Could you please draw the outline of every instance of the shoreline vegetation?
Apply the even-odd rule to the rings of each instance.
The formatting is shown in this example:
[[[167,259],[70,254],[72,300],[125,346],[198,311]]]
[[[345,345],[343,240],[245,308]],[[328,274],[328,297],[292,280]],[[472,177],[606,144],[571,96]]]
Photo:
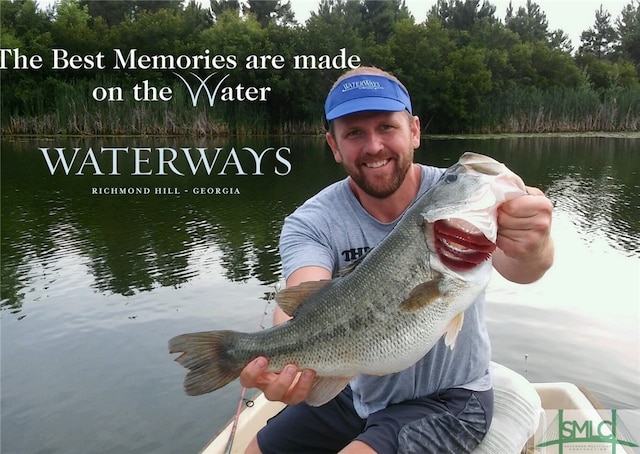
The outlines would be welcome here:
[[[346,70],[345,63],[356,56],[359,64],[378,66],[398,76],[411,92],[414,112],[420,117],[424,135],[590,133],[627,133],[640,131],[640,0],[631,0],[615,18],[601,6],[595,13],[595,25],[584,32],[576,50],[562,30],[550,31],[544,12],[531,0],[517,11],[510,7],[502,18],[488,0],[438,0],[426,18],[413,18],[403,1],[318,0],[318,8],[303,25],[297,22],[288,1],[210,0],[211,10],[194,1],[169,0],[119,1],[60,0],[43,12],[34,0],[0,0],[0,30],[3,50],[0,77],[1,132],[3,136],[46,135],[85,136],[185,136],[206,137],[256,135],[318,135],[324,133],[321,108],[333,80]],[[264,99],[239,99],[206,99],[203,90],[197,103],[193,94],[206,80],[212,89],[263,90]],[[148,100],[132,97],[140,84],[170,90],[170,99]],[[120,99],[94,100],[96,87],[121,89]],[[168,61],[217,65],[206,69],[160,67],[166,56]],[[296,68],[293,64],[301,54],[326,63],[312,68]],[[42,61],[38,69],[24,67],[37,56]],[[73,55],[76,68],[70,68]]]
[[[275,124],[271,122],[267,114],[257,116],[249,110],[225,115],[217,108],[184,106],[179,109],[174,106],[135,102],[101,105],[89,101],[85,98],[60,97],[54,111],[40,115],[26,116],[12,116],[2,126],[2,136],[34,135],[123,136],[127,135],[184,136],[208,137],[254,135],[316,135],[325,133],[321,117],[313,121],[291,121]],[[620,91],[603,102],[599,101],[595,93],[587,91],[559,90],[548,92],[535,91],[527,96],[522,93],[508,93],[485,100],[486,105],[482,122],[468,129],[464,134],[538,134],[543,133],[640,132],[640,89]],[[422,117],[423,134],[432,134],[427,121]],[[435,133],[457,134],[462,132],[450,131],[436,131]]]
[[[316,139],[321,141],[325,140],[324,132],[316,134],[303,134],[299,133],[291,134],[248,134],[233,136],[196,136],[177,134],[141,134],[108,135],[96,134],[16,134],[3,136],[2,140],[13,142],[38,139],[46,141],[51,141],[61,138],[79,138],[83,139],[100,138],[165,138],[180,139],[189,137],[198,140],[207,140],[214,137],[223,138],[266,137],[295,137]],[[586,131],[582,132],[560,132],[528,133],[494,133],[478,134],[474,133],[464,134],[437,134],[421,133],[421,139],[437,140],[498,139],[525,138],[529,137],[534,138],[547,137],[606,138],[635,139],[640,139],[640,131],[623,131],[617,132],[595,131]]]

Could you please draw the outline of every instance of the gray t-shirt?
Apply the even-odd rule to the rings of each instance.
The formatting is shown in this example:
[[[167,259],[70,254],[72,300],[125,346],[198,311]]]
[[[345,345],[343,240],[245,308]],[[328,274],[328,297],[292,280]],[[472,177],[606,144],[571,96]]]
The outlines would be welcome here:
[[[319,266],[332,271],[334,276],[352,263],[385,238],[397,223],[399,218],[390,223],[379,222],[363,209],[350,188],[346,178],[329,186],[308,200],[285,220],[280,239],[280,252],[282,260],[284,277],[288,278],[295,270],[305,266]],[[351,383],[356,411],[363,418],[391,404],[426,396],[447,388],[460,387],[481,392],[491,388],[489,365],[491,354],[490,342],[484,318],[484,292],[465,312],[464,323],[453,350],[446,346],[442,339],[416,364],[398,373],[385,376],[358,375]],[[423,194],[438,181],[444,170],[422,165],[421,185],[416,198]]]

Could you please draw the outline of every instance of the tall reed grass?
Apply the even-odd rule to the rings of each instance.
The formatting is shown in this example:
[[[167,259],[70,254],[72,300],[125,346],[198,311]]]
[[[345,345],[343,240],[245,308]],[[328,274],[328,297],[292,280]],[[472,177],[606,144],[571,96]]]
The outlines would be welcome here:
[[[90,83],[62,83],[57,86],[55,95],[47,100],[34,99],[27,115],[2,115],[2,135],[174,135],[207,136],[256,134],[320,134],[324,132],[320,119],[270,120],[267,103],[239,103],[216,101],[212,108],[202,99],[195,108],[184,84],[177,82],[172,86],[172,99],[168,101],[137,101],[132,98],[132,87],[124,87],[122,101],[95,101],[90,93],[97,86],[110,87],[110,80],[97,80]],[[607,132],[640,131],[640,88],[611,90],[600,94],[588,88],[543,90],[532,88],[514,87],[506,91],[485,98],[479,122],[470,126],[470,133],[531,133],[603,131]]]
[[[109,79],[98,79],[90,83],[80,82],[72,84],[60,83],[56,85],[55,94],[47,93],[49,100],[43,99],[44,93],[35,93],[26,110],[30,114],[2,116],[2,135],[175,135],[208,136],[256,134],[315,134],[321,132],[322,124],[304,121],[270,122],[265,105],[225,102],[217,100],[212,108],[203,95],[194,108],[190,94],[181,82],[176,82],[171,86],[172,96],[169,101],[138,101],[133,98],[133,86],[122,88],[122,101],[96,101],[91,95],[95,87],[113,87]],[[162,86],[167,84],[157,83]]]
[[[533,88],[514,87],[506,92],[485,99],[483,124],[477,125],[479,132],[512,133],[582,132],[600,131],[609,132],[640,131],[640,88],[630,89],[615,89],[599,94],[589,89],[557,89],[546,91]]]

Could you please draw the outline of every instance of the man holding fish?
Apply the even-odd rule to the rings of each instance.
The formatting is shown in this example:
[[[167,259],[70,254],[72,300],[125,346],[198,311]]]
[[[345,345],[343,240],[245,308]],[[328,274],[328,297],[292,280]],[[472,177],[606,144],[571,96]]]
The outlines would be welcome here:
[[[349,176],[317,193],[285,220],[279,244],[287,287],[276,295],[275,327],[253,333],[223,330],[177,335],[169,341],[169,352],[181,353],[175,360],[189,370],[183,387],[190,396],[218,390],[239,376],[243,386],[260,388],[268,399],[290,404],[269,421],[248,446],[246,453],[471,453],[487,433],[493,415],[493,395],[489,366],[492,352],[484,318],[484,291],[494,268],[512,282],[529,283],[539,279],[553,263],[554,248],[550,233],[552,205],[539,189],[527,187],[514,172],[490,157],[468,152],[447,170],[413,163],[413,153],[420,143],[420,121],[413,113],[408,91],[395,77],[374,67],[352,69],[336,81],[324,104],[328,128],[326,138],[336,161],[343,165]]]
[[[483,315],[483,293],[469,308],[453,349],[440,342],[415,365],[398,373],[380,377],[361,375],[356,377],[344,391],[325,405],[314,407],[305,403],[316,377],[316,372],[289,364],[280,372],[267,372],[268,360],[261,356],[250,362],[239,375],[243,386],[260,388],[268,399],[282,401],[291,405],[266,425],[247,449],[248,453],[319,453],[470,452],[478,445],[490,425],[493,399],[489,374],[490,346]],[[392,75],[373,67],[362,67],[343,74],[329,93],[324,107],[328,128],[326,138],[336,161],[343,165],[349,176],[342,185],[352,193],[340,199],[340,190],[324,191],[301,207],[285,221],[281,239],[281,252],[287,289],[305,282],[331,279],[340,270],[354,264],[344,261],[351,256],[341,252],[355,248],[372,248],[386,235],[413,201],[437,182],[444,170],[413,163],[414,150],[420,145],[420,121],[412,112],[410,98],[405,87]],[[553,263],[553,243],[550,235],[552,204],[539,189],[527,187],[527,196],[511,198],[500,205],[497,212],[497,249],[492,253],[493,267],[508,280],[525,284],[539,279]],[[465,268],[464,253],[474,247],[464,239],[464,225],[453,225],[450,230],[463,232],[458,243],[449,237],[447,254]],[[323,218],[342,219],[343,223],[328,231],[322,231],[322,225],[313,225]],[[277,325],[290,318],[278,307],[273,320]],[[341,238],[327,236],[335,231],[342,231]],[[371,282],[371,286],[384,286],[385,282]]]

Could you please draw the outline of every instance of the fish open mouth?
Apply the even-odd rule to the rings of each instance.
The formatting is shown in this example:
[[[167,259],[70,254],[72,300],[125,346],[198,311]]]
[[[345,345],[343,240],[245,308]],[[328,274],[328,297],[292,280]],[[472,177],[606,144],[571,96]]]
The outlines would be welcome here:
[[[462,271],[469,270],[488,259],[496,247],[479,229],[472,224],[461,219],[449,219],[445,220],[438,220],[433,225],[434,233],[435,251],[444,265],[456,271]]]

